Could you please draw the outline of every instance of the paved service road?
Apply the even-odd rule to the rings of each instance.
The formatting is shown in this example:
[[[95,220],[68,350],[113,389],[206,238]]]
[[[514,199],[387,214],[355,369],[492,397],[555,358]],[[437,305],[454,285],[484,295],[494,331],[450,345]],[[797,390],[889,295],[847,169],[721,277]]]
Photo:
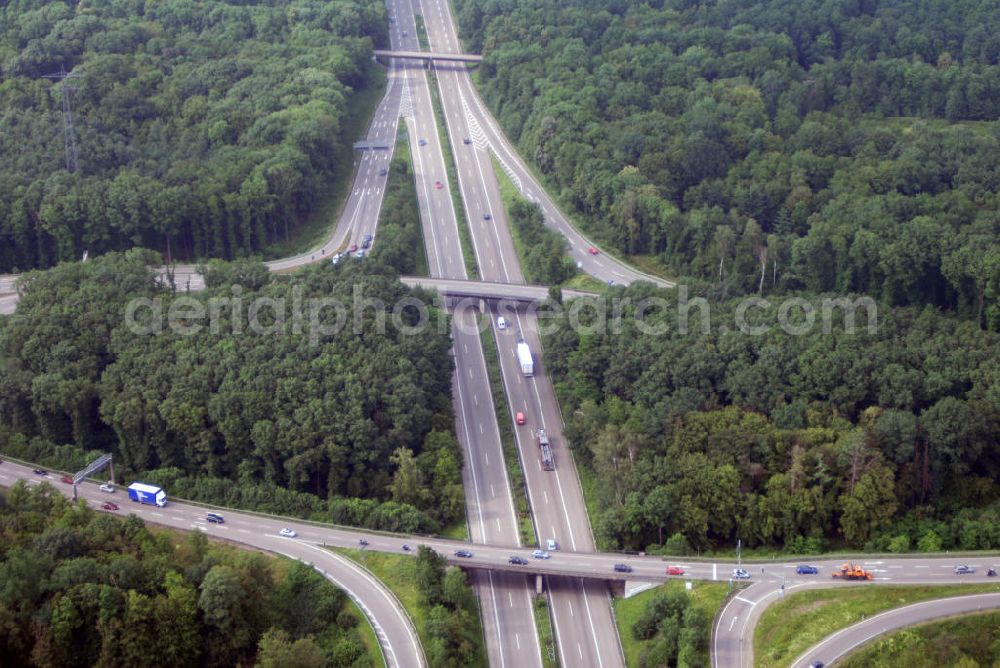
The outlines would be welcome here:
[[[321,547],[322,538],[288,520],[217,510],[225,519],[225,524],[213,524],[206,521],[206,507],[170,502],[162,508],[130,502],[125,488],[119,487],[115,493],[106,493],[98,489],[98,483],[84,482],[77,486],[78,496],[94,509],[116,515],[135,514],[147,522],[185,531],[199,530],[212,537],[288,556],[310,564],[330,580],[345,590],[364,612],[374,627],[388,665],[403,668],[426,665],[419,639],[405,610],[399,602],[376,577],[350,560]],[[68,496],[72,496],[72,486],[59,481],[59,475],[55,473],[42,477],[33,474],[31,468],[5,460],[0,466],[0,486],[8,487],[20,478],[33,485],[44,481]],[[282,538],[277,531],[286,526],[295,527],[299,534],[297,539]],[[120,511],[102,511],[101,504],[111,500],[120,506]],[[357,547],[357,538],[350,545]]]
[[[828,666],[853,651],[886,633],[939,618],[1000,608],[1000,593],[990,593],[924,601],[884,612],[833,634],[808,650],[792,664],[792,668],[807,668],[813,661],[821,661]]]

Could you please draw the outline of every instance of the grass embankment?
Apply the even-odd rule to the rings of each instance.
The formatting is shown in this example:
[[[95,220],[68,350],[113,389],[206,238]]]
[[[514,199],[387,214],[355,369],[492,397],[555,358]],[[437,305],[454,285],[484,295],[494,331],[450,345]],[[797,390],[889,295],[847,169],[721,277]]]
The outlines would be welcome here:
[[[948,666],[971,668],[975,666],[995,666],[1000,664],[1000,612],[972,614],[940,621],[935,621],[895,632],[850,655],[840,664],[845,668],[894,668],[901,665],[910,668],[937,668]]]
[[[807,590],[793,593],[767,609],[757,624],[753,640],[755,663],[758,668],[786,667],[804,651],[832,633],[886,610],[925,600],[967,594],[1000,591],[1000,584],[983,584],[958,586],[940,585],[917,586],[887,585]]]
[[[348,115],[344,120],[344,127],[334,161],[339,166],[324,192],[320,196],[316,207],[308,217],[292,231],[288,240],[272,244],[265,249],[263,254],[265,259],[281,258],[301,253],[321,245],[336,225],[351,188],[356,171],[353,142],[364,138],[375,111],[386,90],[386,76],[382,67],[371,61],[367,75],[368,87],[357,91],[348,107]]]
[[[413,557],[341,548],[329,548],[342,554],[362,565],[380,580],[398,599],[413,623],[426,656],[435,641],[428,628],[431,610],[424,600],[418,586],[417,559]],[[488,666],[484,637],[480,617],[477,613],[475,619],[477,645],[474,652],[463,659],[466,666],[484,668]]]
[[[536,545],[538,540],[532,521],[521,463],[511,422],[511,417],[506,394],[501,378],[499,354],[492,328],[481,320],[481,339],[499,428],[505,463],[518,516],[518,525],[521,542],[525,545]]]
[[[639,657],[650,642],[636,639],[632,632],[632,627],[643,613],[651,599],[661,592],[684,590],[685,585],[682,580],[673,580],[629,598],[617,598],[612,602],[627,667],[631,668],[639,666]],[[702,609],[708,620],[713,620],[719,608],[727,596],[728,587],[725,583],[717,582],[713,583],[694,581],[692,589],[687,592],[693,604]],[[709,665],[707,644],[704,648],[703,665]]]

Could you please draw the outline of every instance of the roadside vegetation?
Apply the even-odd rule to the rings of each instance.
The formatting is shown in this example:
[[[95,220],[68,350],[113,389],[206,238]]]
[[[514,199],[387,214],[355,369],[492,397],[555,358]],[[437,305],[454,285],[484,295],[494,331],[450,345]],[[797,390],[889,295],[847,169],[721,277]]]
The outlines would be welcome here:
[[[380,329],[375,308],[364,307],[339,330],[326,318],[327,330],[310,324],[309,299],[338,299],[350,313],[355,291],[391,307],[405,297],[417,297],[429,306],[430,323],[448,319],[429,294],[402,286],[393,271],[371,258],[310,266],[290,277],[277,277],[255,262],[209,264],[206,291],[177,295],[158,285],[148,267],[160,264],[160,257],[148,251],[128,251],[25,276],[16,316],[0,322],[0,452],[63,470],[77,470],[100,452],[111,452],[124,480],[134,475],[162,486],[173,496],[220,505],[393,531],[434,533],[465,518],[461,450],[455,437],[451,397],[452,360],[447,326],[430,325],[417,334],[405,334],[390,323]],[[239,296],[244,306],[221,305],[214,333],[206,320],[196,322],[202,329],[185,334],[165,324],[158,334],[136,333],[122,315],[132,299],[159,300],[166,315],[177,302],[210,314],[210,303]],[[251,326],[249,305],[257,299],[271,300],[288,311],[279,321],[270,306],[261,310]],[[138,326],[154,325],[150,310],[139,311]],[[403,324],[415,325],[420,315],[407,310],[401,314]],[[297,293],[304,307],[300,320],[292,314]]]
[[[753,640],[755,667],[760,668],[784,668],[810,647],[831,634],[881,612],[924,600],[969,594],[1000,591],[1000,585],[992,584],[970,585],[932,585],[922,586],[881,584],[876,587],[863,585],[825,589],[809,589],[788,594],[784,599],[768,607],[761,617],[756,627]],[[911,665],[904,662],[890,665]],[[946,662],[937,665],[955,665]]]
[[[568,241],[559,233],[545,226],[542,212],[540,207],[521,196],[497,160],[493,157],[493,167],[499,181],[501,193],[510,224],[510,230],[523,274],[528,283],[542,285],[564,285],[577,275],[577,270],[570,256]]]
[[[154,656],[156,664],[169,667],[242,665],[275,668],[282,666],[376,668],[382,665],[381,651],[364,619],[345,594],[305,564],[241,550],[207,539],[201,531],[150,530],[136,515],[120,518],[90,510],[84,501],[73,504],[47,483],[30,486],[20,481],[0,494],[0,647],[0,664],[14,666],[90,666],[147,665]]]
[[[995,549],[1000,546],[1000,455],[989,445],[1000,439],[1000,335],[980,330],[974,323],[931,311],[877,305],[878,325],[869,333],[860,308],[853,333],[835,319],[828,334],[820,324],[796,332],[782,329],[778,302],[756,305],[746,325],[763,327],[754,337],[732,329],[740,301],[693,304],[690,295],[641,284],[612,288],[588,308],[553,315],[543,340],[546,364],[566,418],[565,433],[579,466],[591,468],[598,483],[584,488],[596,493],[595,535],[603,548],[684,554],[742,545],[808,555],[840,549],[888,552]],[[637,322],[636,304],[647,298],[662,300]],[[814,295],[809,303],[820,304],[825,295]]]
[[[0,98],[0,184],[0,273],[29,270],[139,246],[157,249],[169,260],[230,259],[296,246],[293,239],[310,218],[329,228],[317,213],[331,184],[345,184],[351,173],[351,144],[384,80],[371,63],[372,46],[388,43],[385,6],[373,0],[347,0],[320,11],[309,0],[286,0],[241,2],[165,0],[146,6],[142,3],[90,3],[84,9],[61,0],[29,0],[0,7],[0,54],[5,86]],[[77,155],[75,169],[68,168],[62,140],[62,91],[70,85]],[[64,83],[46,76],[64,70],[74,75]],[[312,239],[315,226],[304,233]]]
[[[727,594],[727,586],[723,583],[694,582],[691,591],[686,590],[684,582],[679,580],[669,582],[627,598],[617,598],[612,602],[627,668],[655,668],[659,666],[709,666],[709,642],[712,620]]]
[[[429,666],[447,668],[484,668],[488,665],[478,604],[466,572],[457,567],[447,566],[445,559],[429,548],[420,545],[414,557],[345,549],[337,549],[367,568],[395,594],[413,621],[425,653]]]
[[[586,232],[605,246],[705,288],[719,299],[742,293],[866,292],[891,307],[932,305],[992,330],[1000,330],[1000,234],[996,225],[1000,187],[1000,115],[995,101],[1000,94],[996,5],[948,0],[883,0],[832,5],[820,1],[740,0],[707,4],[674,0],[661,1],[456,0],[456,14],[466,45],[485,56],[476,78],[485,98],[508,135]]]
[[[428,268],[418,204],[413,168],[406,126],[400,123],[393,158],[391,163],[382,207],[380,211],[378,227],[378,238],[370,254],[371,259],[394,269],[402,275],[428,276]]]
[[[1000,613],[993,612],[969,615],[926,623],[916,627],[895,632],[848,656],[839,663],[845,668],[894,668],[900,666],[911,668],[938,668],[945,666],[956,668],[973,668],[1000,665]]]

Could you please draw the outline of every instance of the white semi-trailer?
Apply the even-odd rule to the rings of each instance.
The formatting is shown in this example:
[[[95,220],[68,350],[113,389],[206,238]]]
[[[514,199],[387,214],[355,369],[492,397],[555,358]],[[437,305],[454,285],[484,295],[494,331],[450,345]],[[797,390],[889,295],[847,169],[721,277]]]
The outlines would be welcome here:
[[[522,341],[517,344],[517,355],[522,372],[525,377],[529,377],[533,376],[533,362],[530,349],[527,343]]]

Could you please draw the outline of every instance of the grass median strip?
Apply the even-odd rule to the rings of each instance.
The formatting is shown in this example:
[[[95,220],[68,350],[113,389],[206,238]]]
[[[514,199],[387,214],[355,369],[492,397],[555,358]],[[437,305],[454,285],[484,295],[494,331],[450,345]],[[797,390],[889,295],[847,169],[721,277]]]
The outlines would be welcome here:
[[[533,608],[536,626],[538,630],[539,640],[541,649],[543,668],[556,668],[560,665],[557,647],[554,638],[549,607],[547,598],[543,596],[535,596]]]
[[[440,99],[436,74],[432,69],[428,74],[430,91],[436,122],[436,126],[445,163],[449,184],[449,192],[453,202],[453,206],[458,224],[459,236],[466,268],[470,278],[479,278],[480,276],[472,245],[471,230],[467,212],[464,207],[458,190],[459,185],[452,147]]]
[[[428,276],[428,264],[420,221],[414,172],[405,123],[399,125],[394,156],[390,166],[384,199],[379,215],[378,240],[372,251],[372,257],[394,268],[402,274]]]
[[[924,600],[985,592],[1000,592],[1000,584],[983,584],[957,586],[945,585],[910,586],[906,585],[865,585],[800,591],[789,595],[783,600],[769,607],[760,618],[754,634],[754,649],[755,665],[759,668],[776,668],[788,666],[804,651],[832,633],[884,611]]]

